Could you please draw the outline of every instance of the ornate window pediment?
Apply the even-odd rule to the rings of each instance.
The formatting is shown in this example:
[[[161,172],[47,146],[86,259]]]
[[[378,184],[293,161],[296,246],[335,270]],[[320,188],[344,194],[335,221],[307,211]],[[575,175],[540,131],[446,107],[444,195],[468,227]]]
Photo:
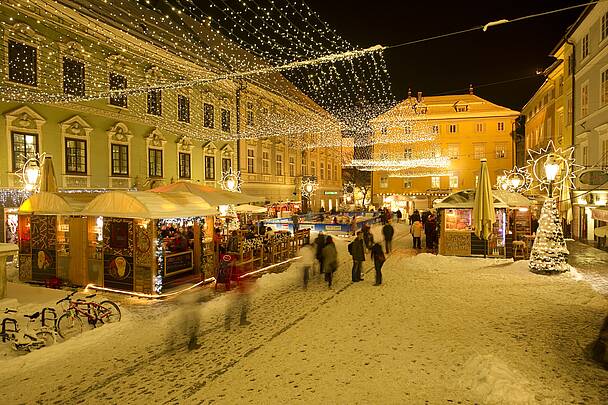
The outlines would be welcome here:
[[[43,117],[27,106],[23,106],[15,110],[5,113],[5,117],[7,122],[7,127],[35,130],[40,131],[42,126],[46,121]]]
[[[118,73],[124,74],[130,71],[131,68],[126,58],[123,55],[115,54],[106,58],[107,67],[111,71]]]
[[[163,79],[163,74],[161,70],[158,66],[152,66],[146,70],[145,75],[147,82],[153,84],[158,84],[159,81]]]
[[[232,147],[230,143],[226,143],[221,149],[221,153],[223,157],[233,157],[234,153],[234,149]]]
[[[216,152],[218,148],[216,146],[213,142],[209,142],[203,146],[204,153],[207,155],[214,155]]]
[[[118,122],[113,126],[107,132],[108,137],[111,142],[128,143],[133,136],[126,125],[122,122]]]
[[[157,129],[154,129],[146,138],[147,144],[150,148],[150,146],[155,147],[164,147],[167,141],[163,134]]]
[[[44,40],[44,36],[41,35],[27,24],[19,22],[17,22],[11,26],[10,25],[6,27],[6,35],[14,39],[22,41],[27,43],[36,42],[41,42]]]
[[[84,119],[77,115],[73,117],[61,123],[60,122],[62,132],[64,135],[72,137],[74,136],[81,137],[88,137],[93,129]]]
[[[68,56],[75,59],[84,60],[90,56],[90,53],[86,51],[85,47],[81,44],[75,41],[70,41],[65,43],[58,43],[57,45],[64,56]]]
[[[178,147],[178,151],[187,152],[191,152],[194,147],[194,145],[191,139],[191,138],[186,135],[184,135],[178,139],[177,142]]]

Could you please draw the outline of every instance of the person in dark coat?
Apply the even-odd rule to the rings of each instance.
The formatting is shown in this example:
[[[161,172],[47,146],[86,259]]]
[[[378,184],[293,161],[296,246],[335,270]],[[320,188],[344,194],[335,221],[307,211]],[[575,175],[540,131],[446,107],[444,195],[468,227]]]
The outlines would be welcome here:
[[[414,212],[410,217],[410,225],[414,224],[417,221],[421,221],[421,218],[418,210],[414,210]]]
[[[299,216],[295,214],[291,216],[292,223],[293,225],[294,235],[298,232],[299,228]]]
[[[424,229],[426,241],[426,248],[431,250],[434,248],[434,244],[436,231],[436,219],[435,215],[431,213],[427,219],[426,223],[424,225]]]
[[[326,236],[322,233],[324,232],[319,232],[318,236],[316,237],[314,241],[315,247],[315,256],[317,260],[319,263],[320,270],[320,274],[324,274],[323,267],[322,252],[326,242]]]
[[[365,259],[365,250],[363,238],[363,233],[359,230],[355,239],[349,244],[348,249],[353,259],[352,274],[352,282],[358,282],[362,280],[361,274],[362,272],[362,264]]]
[[[328,287],[331,288],[332,284],[333,277],[333,273],[337,270],[338,266],[337,255],[337,251],[335,245],[330,235],[325,238],[325,245],[322,251],[322,256],[323,268],[325,276],[325,279],[328,283]]]
[[[387,224],[383,226],[382,231],[384,238],[385,242],[386,254],[390,253],[392,246],[392,241],[394,234],[394,229],[392,225],[391,225],[389,221]]]
[[[372,259],[374,263],[375,273],[375,286],[381,285],[382,281],[382,274],[381,270],[384,263],[386,259],[382,249],[382,247],[379,243],[375,243],[372,247],[371,254]]]
[[[371,249],[372,246],[374,242],[373,234],[371,232],[369,225],[364,225],[361,231],[358,232],[362,232],[362,238],[364,246],[367,249]]]

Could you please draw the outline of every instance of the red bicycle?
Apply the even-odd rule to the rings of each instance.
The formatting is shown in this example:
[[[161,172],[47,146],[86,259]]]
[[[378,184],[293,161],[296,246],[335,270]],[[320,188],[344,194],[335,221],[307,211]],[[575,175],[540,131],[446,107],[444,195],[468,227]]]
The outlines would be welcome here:
[[[57,302],[58,305],[64,302],[69,303],[64,313],[57,321],[56,329],[58,333],[64,340],[82,333],[84,326],[82,318],[85,318],[94,328],[99,323],[103,324],[117,322],[121,320],[121,312],[117,304],[109,300],[105,300],[99,303],[89,301],[97,295],[95,294],[85,296],[86,300],[82,299],[72,299],[72,296],[77,292],[73,292]]]

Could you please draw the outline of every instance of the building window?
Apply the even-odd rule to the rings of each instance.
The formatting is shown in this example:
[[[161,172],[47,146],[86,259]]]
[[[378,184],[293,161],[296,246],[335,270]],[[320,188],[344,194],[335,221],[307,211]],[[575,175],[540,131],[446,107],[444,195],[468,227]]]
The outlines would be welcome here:
[[[504,131],[505,129],[505,123],[503,122],[498,122],[497,125],[497,130],[500,131]]]
[[[215,157],[211,156],[205,156],[205,180],[214,180],[215,178]]]
[[[8,77],[9,81],[31,86],[37,86],[37,48],[35,47],[18,42],[10,40],[8,42]]]
[[[601,19],[601,41],[602,41],[608,37],[608,13],[607,13],[603,15]]]
[[[112,162],[111,172],[113,176],[128,176],[129,172],[128,163],[128,145],[115,144],[111,144]]]
[[[483,143],[478,143],[474,144],[474,159],[478,160],[484,158],[485,158],[485,144]]]
[[[223,132],[230,132],[230,111],[222,108],[221,111],[221,128]]]
[[[262,173],[265,174],[270,174],[270,166],[269,161],[270,163],[269,152],[267,151],[263,151],[262,154]]]
[[[203,108],[203,123],[204,127],[212,129],[214,128],[214,107],[212,104],[204,103]]]
[[[434,189],[439,189],[440,187],[440,176],[432,176],[431,179],[431,188]]]
[[[380,188],[388,188],[388,176],[384,175],[380,177]]]
[[[412,181],[410,180],[404,180],[404,187],[405,189],[409,189],[412,188]]]
[[[604,169],[608,168],[608,138],[601,140],[602,166]]]
[[[467,112],[468,110],[468,105],[457,105],[454,107],[456,112]]]
[[[334,173],[333,177],[335,181],[339,180],[338,177],[338,171],[337,164],[334,164],[334,165],[333,169]]]
[[[582,59],[585,59],[589,54],[589,36],[587,33],[582,39],[581,51],[582,55]]]
[[[458,176],[450,176],[449,179],[449,187],[452,188],[458,188],[459,186],[459,181]]]
[[[65,94],[83,97],[85,94],[85,67],[84,63],[67,57],[63,57],[63,92]]]
[[[588,88],[588,83],[586,83],[581,86],[581,116],[584,117],[588,114],[589,95]]]
[[[433,126],[432,124],[432,132],[435,134],[439,134],[440,130],[440,126],[438,124],[434,124]]]
[[[315,161],[312,161],[311,159],[310,167],[311,171],[311,175],[314,176],[316,176],[317,172],[316,174],[316,165]]]
[[[222,173],[228,173],[232,167],[232,160],[229,158],[222,158]]]
[[[111,72],[109,76],[109,85],[110,91],[114,91],[123,90],[127,88],[127,78],[123,75]],[[127,94],[120,92],[112,93],[111,92],[109,100],[110,105],[126,108],[128,103],[128,98]]]
[[[601,86],[600,90],[601,100],[601,106],[605,106],[608,102],[608,69],[607,69],[601,72]]]
[[[495,145],[495,158],[497,159],[501,159],[506,157],[506,146],[504,143],[500,143]]]
[[[27,160],[35,156],[38,152],[38,134],[29,134],[17,132],[11,132],[12,144],[12,155],[13,171],[21,170]]]
[[[158,178],[163,177],[163,151],[160,149],[154,149],[150,148],[148,149],[149,169],[149,177],[154,177]]]
[[[404,159],[411,159],[413,155],[413,153],[412,148],[405,148],[404,153]]]
[[[327,166],[327,178],[328,180],[332,180],[332,167],[331,163],[328,163]]]
[[[276,157],[276,175],[279,176],[283,176],[283,157],[281,154],[277,154]]]
[[[178,97],[178,121],[188,123],[190,123],[190,102],[189,97],[179,94]]]
[[[289,159],[289,176],[291,177],[295,177],[296,175],[296,167],[295,156],[290,156]]]
[[[562,95],[563,95],[563,87],[564,85],[563,76],[559,76],[558,81],[558,91],[557,93],[558,97]]]
[[[254,173],[254,171],[255,165],[254,167],[255,159],[255,153],[254,149],[248,149],[247,152],[247,172],[250,173]]]
[[[582,159],[581,158],[583,167],[584,166],[587,166],[588,162],[588,145],[584,144],[586,145],[582,145],[582,149],[581,153]]]
[[[301,164],[301,174],[302,176],[306,176],[307,174],[307,161],[306,157],[305,152],[302,153]]]
[[[481,123],[476,123],[476,131],[477,133],[481,133],[485,131],[485,124]]]
[[[152,89],[148,90],[147,97],[147,113],[152,115],[161,116],[162,114],[162,90],[158,89]]]
[[[179,165],[179,178],[182,179],[190,179],[191,177],[191,155],[188,153],[184,153],[180,152],[178,155]]]
[[[325,179],[325,166],[323,162],[320,162],[320,179],[323,180]]]
[[[251,126],[250,127],[254,126],[254,120],[253,103],[251,102],[247,102],[247,107],[246,118],[247,126]]]
[[[569,76],[572,74],[573,62],[572,64],[573,59],[573,55],[569,55],[567,58],[567,76]]]
[[[451,159],[457,159],[459,156],[459,144],[448,144],[447,147],[447,156]]]
[[[450,134],[451,133],[456,133],[457,131],[457,125],[455,124],[449,124],[448,129]]]
[[[573,116],[573,107],[572,100],[569,98],[568,97],[567,104],[567,125],[571,125],[572,124]]]
[[[65,141],[65,155],[66,173],[71,174],[86,174],[87,170],[86,159],[87,161],[86,150],[86,141],[82,140],[66,138]]]

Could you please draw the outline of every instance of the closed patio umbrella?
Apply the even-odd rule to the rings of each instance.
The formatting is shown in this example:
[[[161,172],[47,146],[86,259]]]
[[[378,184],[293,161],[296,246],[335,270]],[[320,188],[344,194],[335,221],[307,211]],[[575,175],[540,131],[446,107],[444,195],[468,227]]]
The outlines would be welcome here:
[[[475,229],[475,233],[480,239],[484,240],[484,258],[487,254],[487,241],[492,232],[492,225],[496,220],[491,184],[486,159],[481,159],[481,165],[479,177],[475,195],[475,200],[473,210],[473,222]]]
[[[559,201],[560,199],[560,210],[562,218],[566,221],[566,224],[570,224],[572,221],[572,208],[570,190],[569,186],[568,181],[564,181],[561,187]]]
[[[51,155],[46,155],[42,164],[40,175],[40,191],[49,192],[57,192],[57,184]]]

